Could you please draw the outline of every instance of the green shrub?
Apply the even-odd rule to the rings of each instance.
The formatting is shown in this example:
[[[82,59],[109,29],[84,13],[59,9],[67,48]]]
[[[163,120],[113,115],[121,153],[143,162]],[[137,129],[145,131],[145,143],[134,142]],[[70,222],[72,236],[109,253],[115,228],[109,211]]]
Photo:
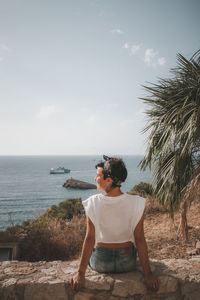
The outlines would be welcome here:
[[[128,193],[135,195],[133,194],[137,194],[137,195],[145,197],[146,196],[153,196],[153,188],[151,184],[143,182],[140,182],[140,183],[134,186],[133,189]]]
[[[56,219],[54,218],[61,219],[66,219],[70,220],[74,217],[72,216],[83,215],[84,213],[84,209],[82,203],[81,198],[71,198],[73,199],[68,199],[60,203],[59,204],[58,206],[54,205],[49,208],[44,216],[48,216],[50,218]]]
[[[61,202],[57,205],[53,205],[49,208],[47,210],[45,213],[35,219],[31,221],[29,220],[22,223],[23,227],[24,227],[28,230],[31,228],[42,228],[47,227],[52,220],[70,220],[75,216],[80,216],[85,214],[81,199],[82,198],[71,198]]]

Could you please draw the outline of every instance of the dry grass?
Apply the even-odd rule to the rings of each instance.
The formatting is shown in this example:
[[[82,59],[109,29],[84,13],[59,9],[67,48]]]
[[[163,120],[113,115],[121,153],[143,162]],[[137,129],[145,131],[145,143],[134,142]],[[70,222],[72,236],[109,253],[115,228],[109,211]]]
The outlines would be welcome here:
[[[149,214],[147,208],[144,224],[145,236],[147,241],[149,253],[150,258],[160,259],[171,258],[189,258],[191,257],[189,253],[195,249],[196,240],[200,239],[200,203],[194,202],[188,210],[187,216],[189,228],[188,233],[189,238],[187,244],[177,233],[180,220],[180,215],[179,211],[175,212],[173,220],[167,212],[156,210],[152,211],[150,208]]]
[[[53,260],[67,260],[75,257],[80,253],[85,235],[86,227],[86,221],[81,199],[80,198],[66,199],[57,206],[55,205],[51,206],[45,213],[31,220],[27,220],[21,225],[17,225],[9,227],[4,231],[0,231],[0,242],[7,242],[18,241],[20,250],[20,255],[19,260],[33,261],[44,260],[48,261]]]
[[[145,214],[148,215],[155,214],[160,212],[161,213],[167,213],[167,208],[159,203],[156,199],[156,198],[149,196],[148,197],[146,203],[145,210]]]
[[[47,227],[41,228],[35,228],[27,233],[25,237],[21,240],[20,245],[20,260],[33,261],[44,260],[48,261],[55,260],[68,260],[73,258],[77,256],[80,252],[83,242],[85,235],[86,228],[86,224],[85,217],[74,216],[71,221],[55,220],[50,221]]]

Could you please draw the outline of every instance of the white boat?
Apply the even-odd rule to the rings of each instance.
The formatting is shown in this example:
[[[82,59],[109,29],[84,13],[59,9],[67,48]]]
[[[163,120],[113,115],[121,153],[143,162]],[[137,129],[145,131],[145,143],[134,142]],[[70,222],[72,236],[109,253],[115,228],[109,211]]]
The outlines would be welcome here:
[[[50,170],[50,174],[61,174],[70,173],[70,170],[63,167],[60,167],[56,168],[51,168]]]

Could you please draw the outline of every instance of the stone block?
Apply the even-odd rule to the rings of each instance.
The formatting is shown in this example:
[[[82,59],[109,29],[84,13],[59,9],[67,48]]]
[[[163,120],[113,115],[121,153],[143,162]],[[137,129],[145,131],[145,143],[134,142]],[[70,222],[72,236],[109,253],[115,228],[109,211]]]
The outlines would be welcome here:
[[[50,264],[55,266],[60,265],[62,261],[61,260],[57,260],[55,261],[50,261]]]
[[[200,298],[200,291],[195,291],[193,292],[189,293],[191,294],[187,294],[184,296],[184,300],[199,300]]]
[[[24,289],[23,287],[19,285],[20,286],[16,285],[18,286],[10,286],[5,289],[0,289],[0,299],[3,300],[20,300],[24,299],[23,297],[24,293]]]
[[[11,278],[6,280],[5,280],[2,285],[3,288],[15,285],[15,284],[17,281],[17,279],[15,278]]]
[[[101,292],[95,295],[95,300],[104,300],[107,299],[105,300],[109,299],[110,295],[110,291],[105,291]]]
[[[196,249],[200,249],[200,240],[197,240],[196,245]]]
[[[51,280],[53,280],[53,277],[49,276],[43,276],[45,277],[41,277],[38,279],[38,283],[47,283]]]
[[[50,279],[49,284],[54,284],[63,283],[63,280],[58,279],[60,278],[56,278],[51,280]]]
[[[53,275],[57,274],[57,270],[56,267],[49,267],[51,268],[43,269],[40,271],[48,275]]]
[[[13,268],[11,267],[7,267],[9,268],[5,268],[4,271],[5,274],[12,274]]]
[[[67,266],[71,266],[77,268],[78,268],[79,264],[79,260],[72,260],[74,261],[67,262]]]
[[[17,285],[21,286],[20,285],[24,286],[28,284],[30,284],[30,278],[20,278],[22,279],[18,279],[17,284]]]
[[[123,298],[121,297],[109,296],[111,297],[109,297],[105,300],[125,300],[124,296]]]
[[[134,296],[134,300],[183,300],[183,299],[177,296],[173,295],[161,294],[163,295],[155,293],[151,292],[150,291],[147,295],[143,296],[142,297],[138,295],[138,298],[135,298]]]
[[[199,300],[200,298],[200,282],[196,283],[198,282],[186,282],[186,284],[185,282],[181,288],[181,292],[184,297],[184,300]]]
[[[180,296],[174,295],[172,295],[167,297],[167,294],[166,296],[166,300],[182,300],[181,296],[179,295]]]
[[[136,269],[137,270],[143,273],[143,269],[141,264],[137,264]],[[156,269],[155,265],[151,262],[150,261],[150,266],[153,273],[154,271],[155,273]]]
[[[189,260],[194,261],[198,261],[196,262],[200,263],[200,257],[198,256],[194,257],[193,257]]]
[[[159,291],[157,293],[159,294],[164,293],[162,294],[172,293],[176,292],[178,288],[178,282],[176,278],[169,276],[159,276],[160,282],[161,282],[160,285]]]
[[[51,284],[47,283],[43,284],[37,283],[32,283],[34,284],[30,284],[25,287],[24,296],[24,300],[50,300],[48,299],[55,300],[68,300],[68,295],[67,295],[64,283]]]
[[[120,273],[116,273],[109,276],[115,280],[130,281],[142,281],[144,280],[144,276],[140,273],[142,272],[134,271],[135,272]]]
[[[79,293],[72,290],[69,283],[69,279],[77,272],[78,261],[66,262],[35,262],[35,263],[11,261],[0,263],[0,300],[7,300],[75,300],[159,300],[200,300],[200,259],[194,259],[184,260],[178,259],[150,262],[156,265],[156,273],[160,274],[161,285],[158,293],[153,293],[147,290],[144,281],[143,274],[139,271],[117,274],[100,274],[88,268],[86,275],[86,286]]]
[[[120,297],[126,297],[130,295],[131,296],[138,294],[144,295],[145,293],[146,295],[146,287],[143,282],[142,282],[138,280],[137,281],[133,280],[123,280],[125,281],[120,280],[116,280],[114,284],[114,288],[112,292],[112,295]]]
[[[2,262],[1,263],[2,268],[3,267],[11,265],[11,261],[4,261]],[[12,260],[12,262],[13,262],[13,261]]]
[[[79,292],[75,295],[74,300],[95,300],[95,298],[93,294],[91,293],[84,292],[86,293],[82,292]]]
[[[91,289],[94,290],[110,290],[112,282],[115,281],[110,278],[107,278],[102,275],[94,275],[96,276],[91,276],[87,278],[86,279],[85,284],[85,288]]]
[[[75,268],[67,267],[63,268],[65,267],[61,267],[61,271],[65,274],[68,274],[73,275],[77,273],[77,269]]]
[[[127,297],[128,295],[127,284],[126,284],[122,281],[120,280],[116,280],[114,284],[114,288],[112,292],[112,295],[124,297]]]

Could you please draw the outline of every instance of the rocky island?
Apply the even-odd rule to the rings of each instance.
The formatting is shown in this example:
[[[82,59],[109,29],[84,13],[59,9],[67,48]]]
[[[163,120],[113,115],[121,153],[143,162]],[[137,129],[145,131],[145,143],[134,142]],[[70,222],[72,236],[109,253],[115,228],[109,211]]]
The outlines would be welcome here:
[[[86,189],[95,189],[97,188],[95,184],[93,184],[86,182],[78,180],[71,178],[69,178],[63,185],[63,187],[70,188]]]

